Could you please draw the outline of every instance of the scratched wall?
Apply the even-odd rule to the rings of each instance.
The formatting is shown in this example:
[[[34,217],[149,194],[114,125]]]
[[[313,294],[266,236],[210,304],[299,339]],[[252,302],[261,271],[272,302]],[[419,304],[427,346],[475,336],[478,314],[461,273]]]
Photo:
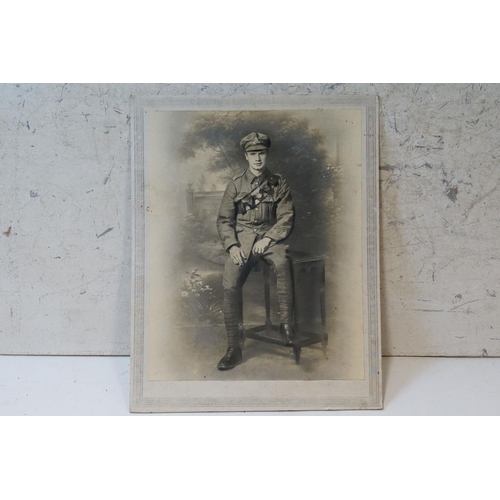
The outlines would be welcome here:
[[[326,94],[378,94],[381,98],[381,238],[383,349],[386,355],[445,355],[500,356],[500,316],[497,304],[500,296],[500,244],[499,225],[500,85],[486,84],[212,84],[208,85],[126,84],[8,85],[0,85],[0,156],[1,160],[0,237],[0,353],[127,354],[129,350],[131,215],[128,112],[130,95],[217,95],[321,93]]]

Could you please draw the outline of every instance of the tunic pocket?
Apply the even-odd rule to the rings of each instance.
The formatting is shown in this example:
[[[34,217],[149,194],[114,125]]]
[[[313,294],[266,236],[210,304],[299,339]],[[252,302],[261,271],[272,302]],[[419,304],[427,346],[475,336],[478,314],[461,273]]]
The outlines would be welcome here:
[[[274,219],[275,217],[275,203],[271,201],[265,201],[263,202],[262,203],[262,220],[265,221],[269,221]]]

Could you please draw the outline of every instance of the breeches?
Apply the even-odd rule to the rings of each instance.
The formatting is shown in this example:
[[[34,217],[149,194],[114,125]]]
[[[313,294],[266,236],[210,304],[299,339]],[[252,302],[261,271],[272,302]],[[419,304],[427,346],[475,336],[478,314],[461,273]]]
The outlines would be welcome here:
[[[287,246],[277,243],[269,248],[267,252],[258,256],[251,254],[247,261],[241,266],[234,264],[228,255],[226,259],[223,281],[224,293],[224,301],[223,305],[225,324],[228,337],[228,343],[230,347],[237,347],[240,343],[240,337],[239,326],[243,321],[242,288],[249,274],[259,259],[263,259],[267,263],[271,265],[275,273],[277,282],[277,294],[281,323],[291,323],[293,307],[292,279],[290,262],[287,253]]]

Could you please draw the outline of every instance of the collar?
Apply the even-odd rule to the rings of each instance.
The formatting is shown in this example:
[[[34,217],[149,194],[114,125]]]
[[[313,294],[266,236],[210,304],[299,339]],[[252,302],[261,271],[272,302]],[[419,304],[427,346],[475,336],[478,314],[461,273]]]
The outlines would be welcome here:
[[[254,175],[250,170],[250,168],[247,168],[245,175],[246,179],[251,183],[257,178],[259,183],[266,178],[269,174],[269,171],[266,167],[264,170],[258,177],[254,176]]]

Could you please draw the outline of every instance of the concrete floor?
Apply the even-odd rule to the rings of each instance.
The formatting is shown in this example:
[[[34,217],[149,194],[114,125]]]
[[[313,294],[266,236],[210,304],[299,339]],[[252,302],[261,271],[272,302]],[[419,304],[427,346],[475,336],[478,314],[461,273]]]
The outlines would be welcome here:
[[[129,390],[130,378],[128,357],[50,356],[0,356],[0,415],[129,415]],[[355,415],[361,416],[406,415],[500,415],[500,358],[399,358],[383,358],[384,399],[385,410],[302,412],[282,412],[260,413],[268,415],[327,415],[332,416]],[[256,415],[250,412],[245,415]]]

